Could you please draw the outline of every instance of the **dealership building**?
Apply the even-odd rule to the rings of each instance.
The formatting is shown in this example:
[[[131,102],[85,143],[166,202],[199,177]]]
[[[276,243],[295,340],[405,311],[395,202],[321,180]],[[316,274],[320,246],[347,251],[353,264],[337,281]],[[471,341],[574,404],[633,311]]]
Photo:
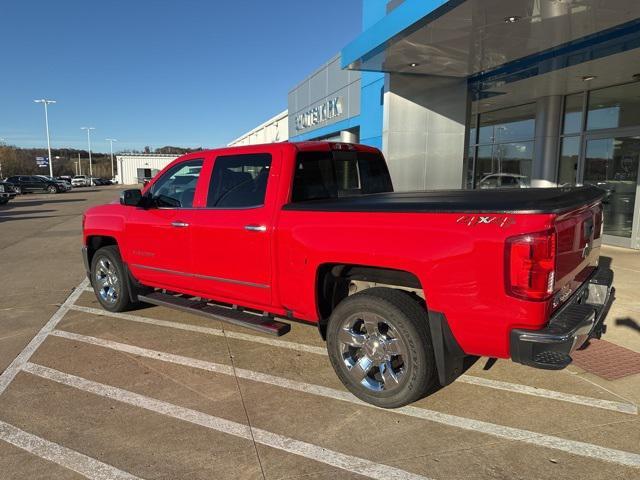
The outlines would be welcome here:
[[[337,55],[292,89],[288,97],[288,138],[292,140],[329,139],[368,144],[380,148],[386,156],[396,190],[513,187],[595,184],[605,189],[605,243],[640,249],[640,192],[638,171],[640,152],[640,2],[636,0],[363,0],[363,31]]]

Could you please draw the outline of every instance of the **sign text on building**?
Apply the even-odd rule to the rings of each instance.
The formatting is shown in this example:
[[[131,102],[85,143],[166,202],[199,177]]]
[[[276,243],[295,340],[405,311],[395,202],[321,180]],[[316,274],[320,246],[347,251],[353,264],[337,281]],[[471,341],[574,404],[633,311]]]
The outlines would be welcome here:
[[[296,130],[303,130],[323,123],[338,116],[342,115],[342,97],[335,97],[325,101],[321,104],[313,107],[306,111],[296,116],[295,120],[296,126]]]

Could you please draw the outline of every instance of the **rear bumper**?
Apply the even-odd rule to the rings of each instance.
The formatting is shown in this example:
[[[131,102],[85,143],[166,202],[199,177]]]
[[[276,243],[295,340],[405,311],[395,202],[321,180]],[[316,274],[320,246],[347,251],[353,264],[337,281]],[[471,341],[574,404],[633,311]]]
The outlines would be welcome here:
[[[570,354],[575,350],[579,348],[590,338],[599,338],[606,330],[604,323],[607,314],[615,298],[615,290],[613,286],[613,271],[608,268],[601,267],[595,273],[572,297],[570,301],[551,317],[548,326],[540,330],[513,329],[510,336],[510,345],[511,357],[514,362],[538,368],[555,370],[565,368],[572,360]]]

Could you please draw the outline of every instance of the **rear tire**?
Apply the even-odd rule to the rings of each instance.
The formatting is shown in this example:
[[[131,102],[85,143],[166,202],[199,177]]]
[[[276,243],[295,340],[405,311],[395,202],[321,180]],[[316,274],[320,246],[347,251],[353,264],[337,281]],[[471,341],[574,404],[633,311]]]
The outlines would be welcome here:
[[[336,373],[345,386],[356,396],[366,402],[384,408],[396,408],[412,403],[425,395],[436,379],[436,368],[426,309],[405,291],[387,288],[371,288],[346,298],[335,308],[329,320],[327,331],[327,346],[330,360]]]
[[[129,280],[126,274],[117,246],[111,245],[98,249],[93,256],[91,264],[90,280],[96,297],[102,306],[107,310],[113,312],[121,312],[130,309],[133,305],[129,292]]]

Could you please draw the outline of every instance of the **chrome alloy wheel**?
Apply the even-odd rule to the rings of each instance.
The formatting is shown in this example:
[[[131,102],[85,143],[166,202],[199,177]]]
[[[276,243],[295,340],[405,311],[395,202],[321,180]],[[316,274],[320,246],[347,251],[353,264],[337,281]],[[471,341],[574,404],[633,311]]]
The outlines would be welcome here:
[[[120,296],[121,288],[121,283],[118,277],[118,272],[114,264],[106,257],[101,257],[96,264],[95,279],[95,284],[97,293],[104,302],[111,304],[115,304]]]
[[[353,379],[368,389],[377,392],[393,390],[399,386],[406,372],[407,348],[394,326],[382,317],[376,314],[368,312],[355,314],[347,318],[340,327],[338,338],[344,363]]]

